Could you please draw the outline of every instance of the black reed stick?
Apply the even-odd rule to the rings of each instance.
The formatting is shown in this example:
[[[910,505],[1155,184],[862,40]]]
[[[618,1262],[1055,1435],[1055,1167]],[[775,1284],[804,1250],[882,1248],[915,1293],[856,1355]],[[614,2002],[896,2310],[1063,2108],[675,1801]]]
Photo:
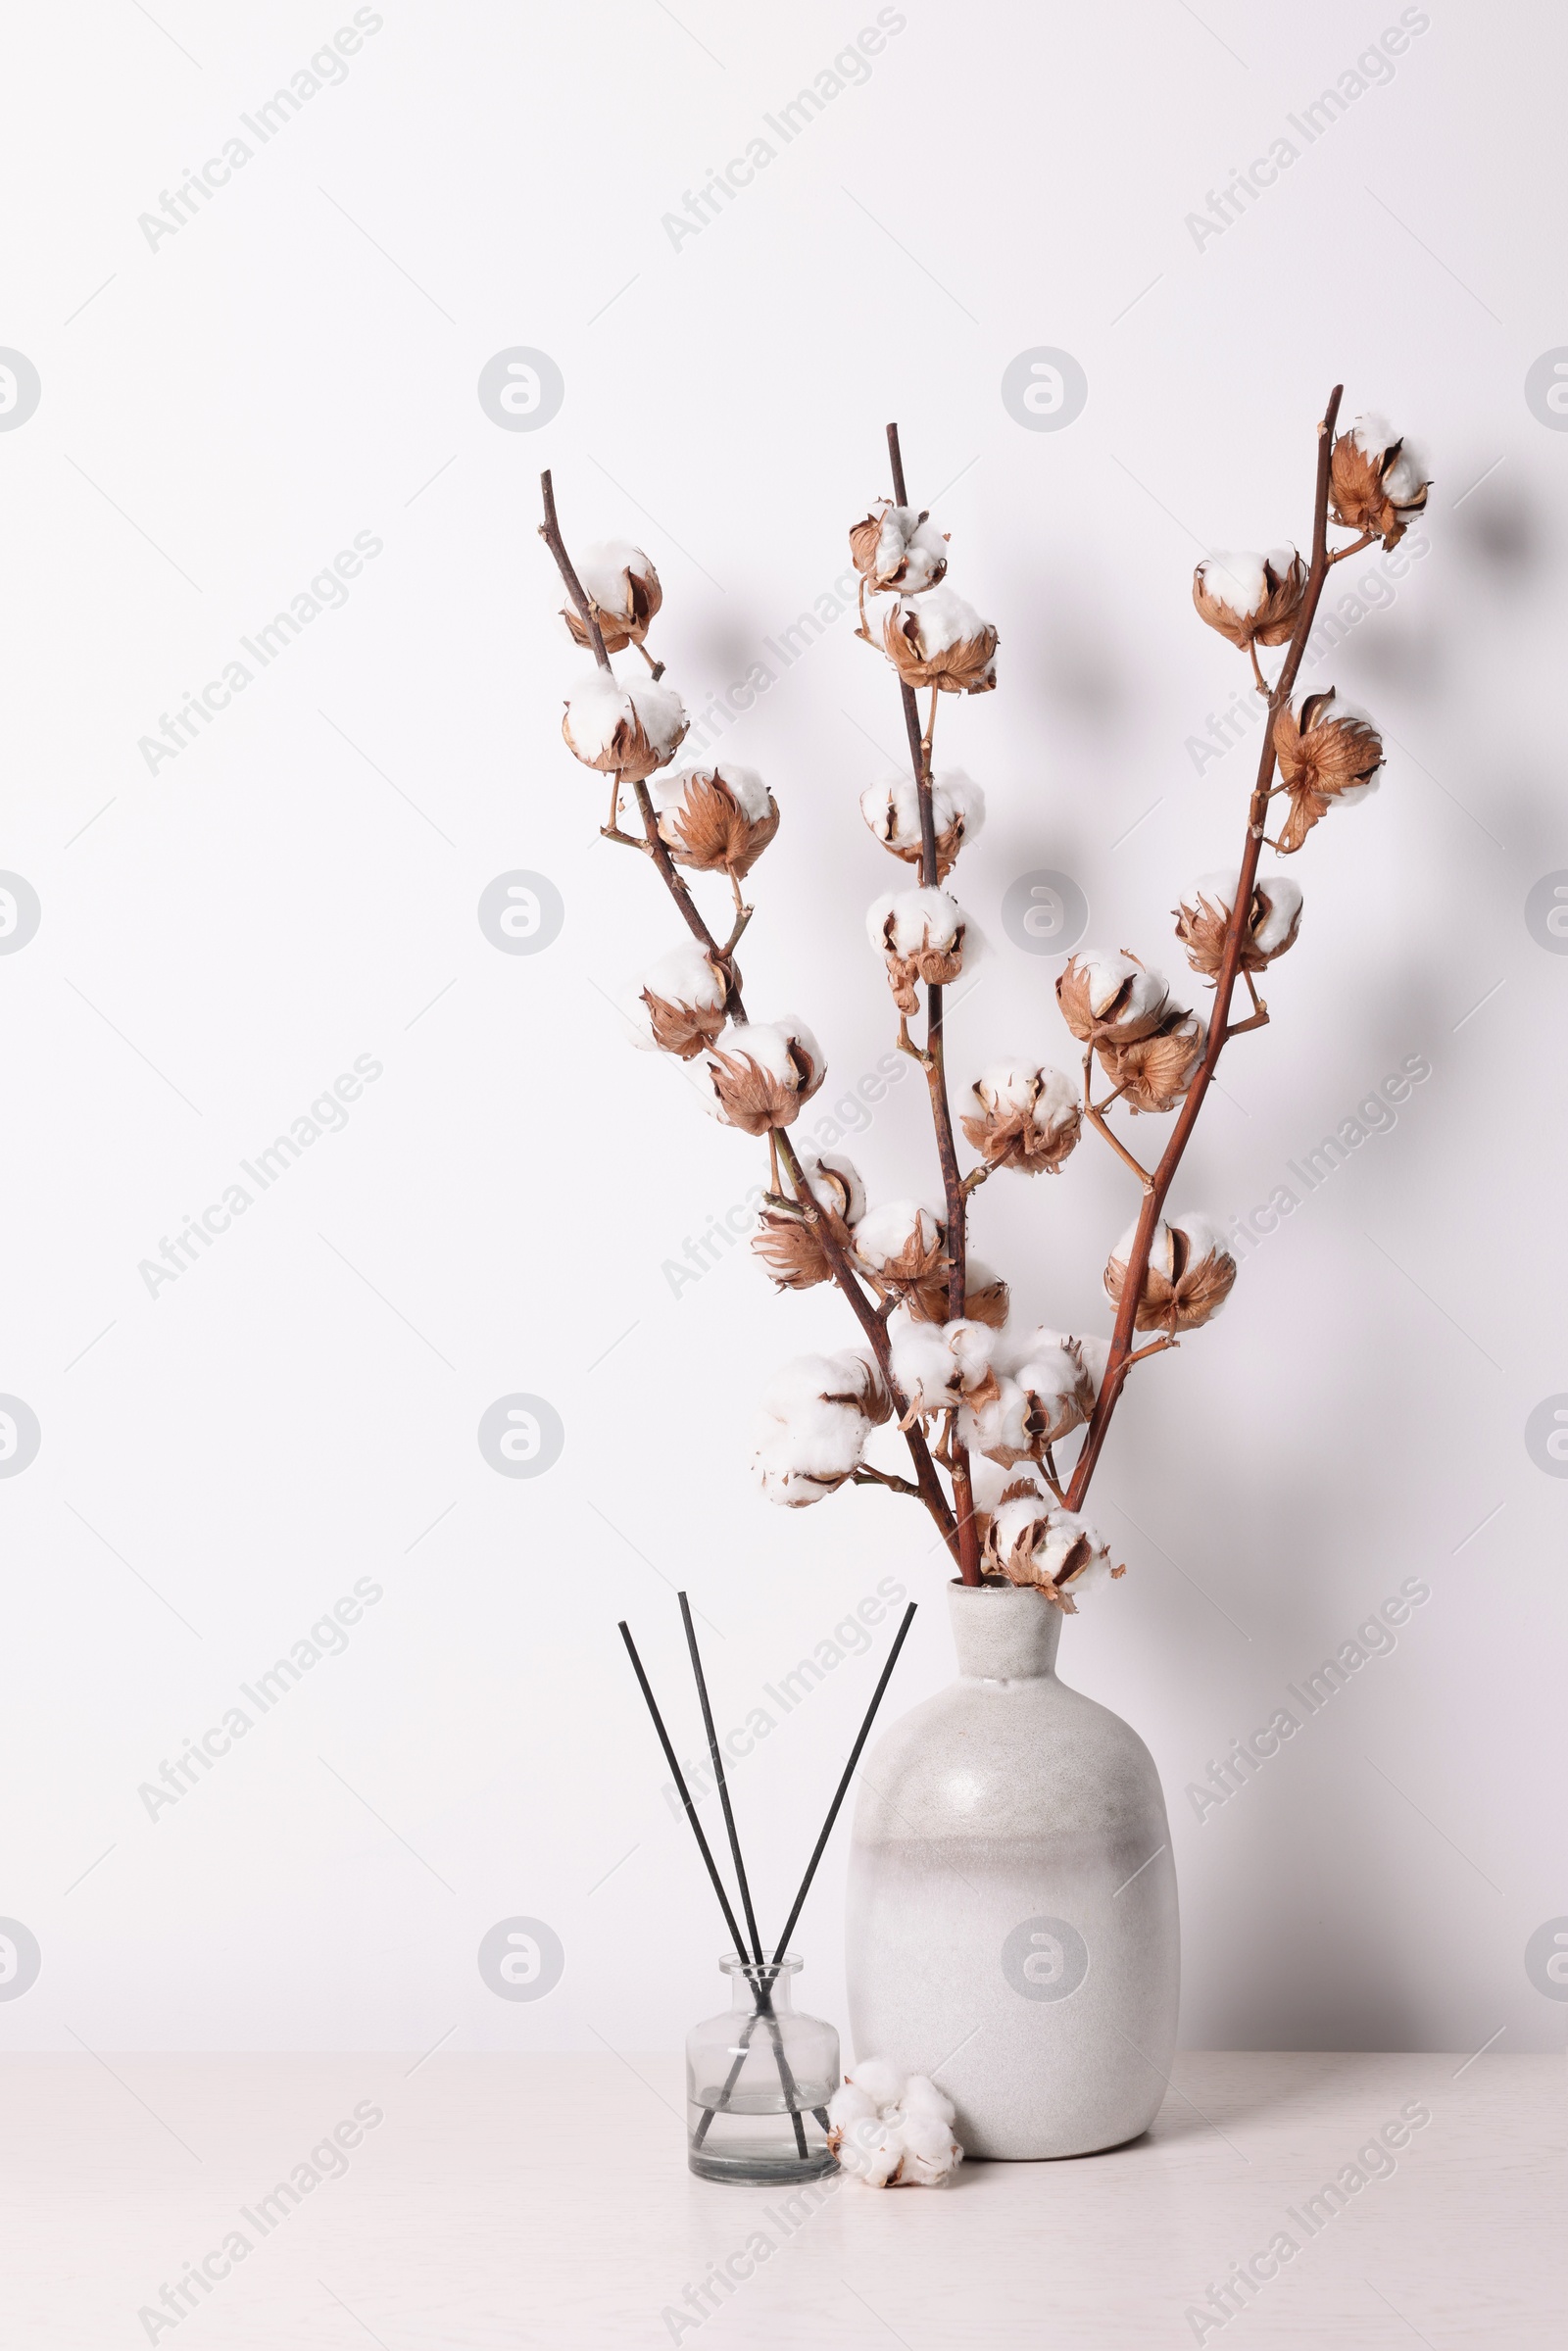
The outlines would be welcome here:
[[[677,1595],[683,1621],[706,1732],[745,1916],[753,1960],[760,1966],[762,1960],[762,1951],[730,1798],[688,1597],[683,1590]]]
[[[620,1620],[618,1627],[695,1837],[698,1846],[722,1911],[726,1927],[737,1951],[744,1958],[746,1945],[710,1850],[626,1621]]]
[[[909,1602],[875,1690],[859,1733],[852,1750],[801,1886],[773,1956],[774,1966],[782,1959],[806,1900],[814,1876],[888,1683],[916,1610],[916,1602]]]
[[[751,1942],[753,1961],[760,1969],[762,1964],[762,1950],[729,1793],[688,1597],[683,1590],[678,1597],[709,1745]],[[773,2011],[771,1980],[765,1979],[754,1986],[758,2013],[766,2022],[800,2157],[804,2160],[807,2150],[804,2127],[797,2106],[798,2089],[782,2044],[782,2035]],[[704,2113],[694,2143],[701,2147],[712,2121],[712,2108]],[[723,2094],[726,2105],[744,2058],[736,2060]],[[750,2046],[752,2028],[750,2024],[742,2033],[742,2049]]]

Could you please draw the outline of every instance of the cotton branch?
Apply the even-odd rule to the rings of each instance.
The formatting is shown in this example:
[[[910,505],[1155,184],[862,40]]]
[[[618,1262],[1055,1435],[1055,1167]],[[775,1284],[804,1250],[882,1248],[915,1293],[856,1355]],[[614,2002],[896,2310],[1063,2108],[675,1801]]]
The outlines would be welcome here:
[[[811,1194],[786,1130],[770,1131],[768,1143],[785,1166],[802,1211],[813,1221],[834,1279],[855,1311],[901,1415],[906,1406],[892,1374],[891,1347],[883,1318],[868,1299],[831,1224]],[[701,913],[662,838],[645,782],[632,785],[646,837],[641,844],[628,835],[613,835],[647,851],[695,940],[728,975],[728,1003],[737,1021],[747,1017],[730,957],[751,910],[742,908],[728,944],[721,948]],[[963,1563],[962,1539],[917,1423],[904,1431],[915,1472],[915,1484],[877,1476],[867,1481],[919,1496],[961,1570]],[[554,558],[567,591],[591,636],[600,667],[613,675],[597,615],[567,554],[559,526],[550,472],[541,475],[545,519],[539,530]],[[974,1535],[963,1498],[971,1548]]]
[[[1068,1508],[1081,1510],[1130,1365],[1156,1347],[1133,1351],[1137,1312],[1143,1294],[1155,1229],[1231,1030],[1229,1016],[1254,887],[1275,766],[1274,716],[1290,701],[1332,561],[1327,542],[1330,465],[1343,386],[1334,387],[1319,426],[1312,549],[1307,584],[1284,662],[1269,693],[1264,741],[1250,808],[1240,874],[1226,929],[1206,1048],[1146,1196],[1124,1279],[1107,1366],[1068,1491]]]
[[[960,1320],[965,1314],[967,1296],[966,1240],[967,1194],[958,1170],[945,1072],[944,999],[942,985],[927,983],[927,1034],[923,1060],[944,1185],[949,1268],[949,1320]],[[936,839],[931,776],[931,752],[938,695],[933,687],[930,724],[922,736],[914,690],[901,678],[900,691],[918,800],[921,839],[921,881],[926,889],[938,887]],[[960,1578],[968,1586],[980,1583],[979,1546],[973,1512],[972,1483],[967,1451],[955,1434],[949,1450],[956,1512]],[[908,505],[897,423],[886,427],[895,501],[901,508]]]

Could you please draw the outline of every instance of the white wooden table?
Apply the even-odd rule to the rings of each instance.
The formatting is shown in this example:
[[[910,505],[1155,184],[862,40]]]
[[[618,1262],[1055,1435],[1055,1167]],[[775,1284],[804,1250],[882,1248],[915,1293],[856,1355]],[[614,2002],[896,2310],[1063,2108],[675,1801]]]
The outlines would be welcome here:
[[[1069,2164],[965,2166],[951,2190],[871,2193],[847,2180],[791,2204],[769,2192],[698,2182],[685,2170],[678,2059],[596,2057],[12,2057],[0,2062],[0,2343],[102,2351],[152,2341],[185,2350],[479,2351],[702,2343],[703,2349],[975,2351],[1192,2344],[1563,2351],[1568,2342],[1568,2262],[1563,2063],[1553,2058],[1237,2054],[1183,2056],[1155,2130],[1133,2148]]]

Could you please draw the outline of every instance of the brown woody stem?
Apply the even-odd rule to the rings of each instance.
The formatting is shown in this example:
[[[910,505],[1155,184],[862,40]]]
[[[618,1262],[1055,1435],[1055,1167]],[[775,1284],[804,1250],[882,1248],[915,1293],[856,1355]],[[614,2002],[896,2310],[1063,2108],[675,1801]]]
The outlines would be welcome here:
[[[1268,716],[1255,785],[1250,799],[1240,874],[1227,927],[1206,1049],[1147,1194],[1125,1274],[1107,1366],[1069,1489],[1068,1508],[1081,1510],[1134,1354],[1132,1346],[1154,1232],[1227,1039],[1230,1010],[1263,839],[1263,822],[1275,767],[1273,722],[1278,710],[1289,704],[1331,563],[1327,542],[1330,465],[1343,386],[1335,386],[1319,425],[1311,558],[1306,590],[1286,658],[1268,697]]]
[[[946,1081],[943,988],[928,983],[925,1068],[945,1195],[949,1276],[949,1320],[961,1320],[966,1308],[966,1193],[958,1168]],[[921,877],[924,888],[938,887],[936,840],[931,776],[931,752],[938,697],[933,687],[930,723],[922,736],[914,691],[901,679],[900,689],[919,806],[921,837]],[[961,1582],[976,1586],[981,1580],[968,1453],[954,1432],[950,1447],[958,1538],[958,1562]],[[903,508],[908,505],[897,423],[888,424],[887,437],[896,503]]]

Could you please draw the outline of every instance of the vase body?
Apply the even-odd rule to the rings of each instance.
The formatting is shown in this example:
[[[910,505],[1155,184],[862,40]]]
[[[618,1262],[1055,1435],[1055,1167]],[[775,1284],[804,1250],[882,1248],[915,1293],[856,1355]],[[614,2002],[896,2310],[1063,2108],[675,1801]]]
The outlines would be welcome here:
[[[1068,2158],[1122,2143],[1148,2129],[1162,2101],[1175,2043],[1179,1991],[1178,1899],[1162,1789],[1150,1752],[1122,1719],[1058,1681],[1054,1667],[1063,1617],[1036,1592],[1001,1583],[949,1589],[960,1678],[888,1730],[865,1761],[855,1820],[848,1901],[848,1986],[855,2052],[936,2076],[957,2108],[956,2133],[968,2154],[1010,2159]]]
[[[694,2028],[686,2039],[690,2170],[708,2180],[777,2185],[818,2178],[839,2168],[827,2143],[827,2105],[840,2081],[838,2035],[831,2025],[794,2011],[790,1981],[802,1963],[790,1954],[759,1965],[732,1952],[719,1963],[731,1982],[732,2009]]]

